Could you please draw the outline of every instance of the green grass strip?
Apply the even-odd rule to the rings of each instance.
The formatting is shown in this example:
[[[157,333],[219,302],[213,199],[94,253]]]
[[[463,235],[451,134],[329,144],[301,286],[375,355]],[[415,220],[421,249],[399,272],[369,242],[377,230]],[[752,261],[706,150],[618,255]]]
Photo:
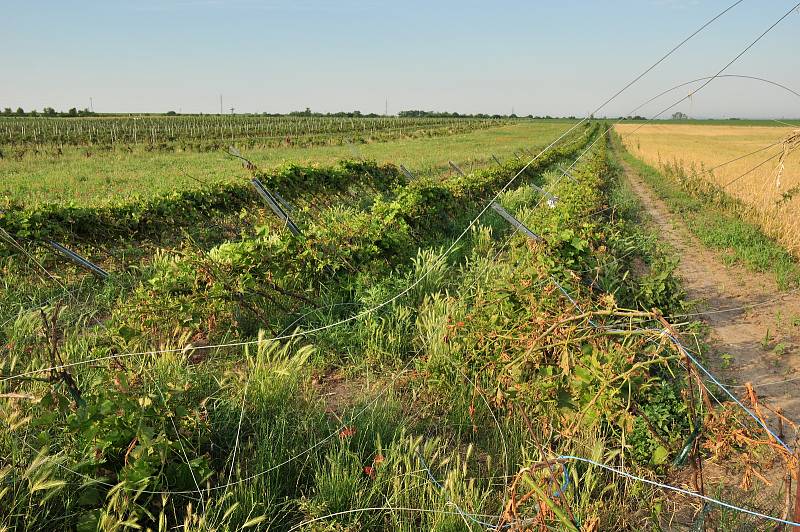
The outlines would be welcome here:
[[[711,202],[692,195],[677,182],[629,153],[615,139],[615,144],[623,160],[631,166],[651,189],[666,203],[671,212],[680,216],[690,231],[707,247],[719,253],[724,263],[742,265],[751,271],[772,273],[780,289],[800,285],[800,266],[789,252],[765,234],[758,226],[741,218],[735,209],[737,203],[731,198],[731,202]]]

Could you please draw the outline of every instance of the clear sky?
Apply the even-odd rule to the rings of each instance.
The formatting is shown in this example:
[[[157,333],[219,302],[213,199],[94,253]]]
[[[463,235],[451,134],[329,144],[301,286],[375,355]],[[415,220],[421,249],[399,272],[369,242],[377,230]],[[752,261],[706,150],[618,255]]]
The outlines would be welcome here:
[[[504,0],[337,0],[176,0],[20,1],[0,0],[0,108],[88,107],[90,96],[98,112],[219,112],[220,93],[227,112],[285,112],[309,107],[316,111],[357,110],[382,113],[387,98],[389,113],[410,109],[523,114],[584,115],[733,0]],[[691,79],[712,75],[794,4],[796,0],[747,0],[707,29],[634,88],[597,115],[622,115],[662,90]],[[693,117],[800,117],[800,98],[753,81],[721,79],[677,108]],[[800,91],[800,13],[793,13],[727,72],[768,78]],[[684,88],[639,112],[650,115],[687,92]]]

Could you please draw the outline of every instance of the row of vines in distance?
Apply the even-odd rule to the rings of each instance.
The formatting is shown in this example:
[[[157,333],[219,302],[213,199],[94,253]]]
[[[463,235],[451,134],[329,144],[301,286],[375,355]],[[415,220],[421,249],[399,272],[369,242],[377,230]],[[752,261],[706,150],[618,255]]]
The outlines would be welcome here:
[[[481,118],[380,117],[254,116],[232,115],[203,115],[199,116],[135,116],[74,118],[22,117],[0,118],[0,143],[11,146],[42,145],[50,144],[76,146],[116,144],[157,144],[163,142],[196,142],[271,139],[285,140],[286,138],[312,136],[323,137],[350,136],[366,136],[389,132],[412,134],[420,131],[447,132],[462,132],[512,123],[511,119]]]

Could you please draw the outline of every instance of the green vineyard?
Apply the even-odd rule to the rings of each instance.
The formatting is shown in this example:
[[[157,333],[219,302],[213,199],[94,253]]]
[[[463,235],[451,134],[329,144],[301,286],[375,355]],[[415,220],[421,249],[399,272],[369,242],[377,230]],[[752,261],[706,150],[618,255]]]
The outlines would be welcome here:
[[[231,144],[250,147],[309,146],[382,141],[394,139],[439,136],[510,124],[516,120],[504,118],[472,118],[324,117],[283,116],[267,117],[234,115],[228,116],[219,115],[155,117],[146,116],[78,118],[30,118],[0,117],[0,144],[16,157],[24,157],[29,151],[58,150],[66,147],[93,147],[100,150],[127,149],[139,146],[146,150],[214,151]]]

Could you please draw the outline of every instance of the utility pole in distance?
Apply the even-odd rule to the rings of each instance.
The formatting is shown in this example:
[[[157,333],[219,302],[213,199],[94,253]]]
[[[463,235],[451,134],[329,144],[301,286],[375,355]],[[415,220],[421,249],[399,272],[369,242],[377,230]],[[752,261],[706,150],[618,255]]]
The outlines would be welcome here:
[[[219,96],[220,108],[220,113],[218,114],[222,115],[223,113],[223,98],[221,93]]]

